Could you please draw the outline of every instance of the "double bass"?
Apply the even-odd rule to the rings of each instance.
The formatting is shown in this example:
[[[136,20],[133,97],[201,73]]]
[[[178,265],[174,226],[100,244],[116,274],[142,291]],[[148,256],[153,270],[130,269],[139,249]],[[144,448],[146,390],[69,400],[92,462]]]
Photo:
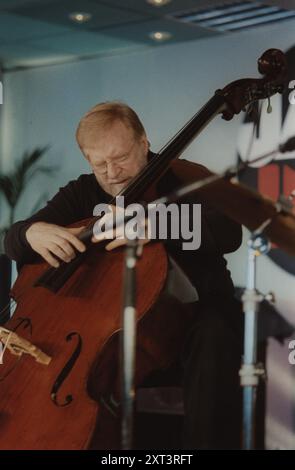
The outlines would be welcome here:
[[[11,291],[11,296],[17,304],[14,315],[1,330],[0,336],[4,346],[3,363],[0,368],[0,449],[14,449],[49,450],[112,449],[119,448],[120,405],[119,384],[119,333],[121,329],[121,301],[123,262],[123,251],[106,252],[91,242],[93,226],[98,218],[87,220],[86,227],[79,237],[87,246],[86,252],[78,255],[70,264],[63,263],[57,268],[49,268],[47,263],[41,262],[23,267]],[[185,148],[217,114],[221,114],[224,119],[229,120],[249,104],[284,90],[286,78],[286,63],[282,51],[271,49],[264,53],[257,63],[263,78],[238,80],[219,90],[122,192],[126,205],[140,200],[170,167],[183,183],[201,179],[211,173],[205,167],[177,159]],[[178,355],[193,318],[193,312],[188,311],[183,316],[183,307],[170,308],[171,298],[164,293],[168,270],[167,252],[161,242],[146,245],[137,270],[137,336],[135,386],[139,387],[152,372],[166,368]]]

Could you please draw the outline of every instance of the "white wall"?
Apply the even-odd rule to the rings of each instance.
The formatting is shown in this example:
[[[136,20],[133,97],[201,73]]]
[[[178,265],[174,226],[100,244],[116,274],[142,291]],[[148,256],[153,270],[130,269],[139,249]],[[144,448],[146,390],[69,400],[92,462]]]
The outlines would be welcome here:
[[[294,21],[288,21],[279,26],[264,28],[258,32],[245,33],[155,48],[142,52],[70,64],[9,73],[5,75],[4,131],[2,145],[3,166],[8,169],[12,163],[23,151],[47,144],[52,145],[45,162],[60,165],[60,170],[54,179],[41,178],[34,185],[40,190],[47,189],[51,196],[59,187],[88,169],[75,143],[74,134],[77,123],[82,114],[96,102],[115,99],[123,100],[135,108],[145,124],[153,150],[158,150],[207,100],[217,88],[221,88],[229,82],[242,77],[258,77],[256,62],[261,53],[270,47],[277,47],[285,50],[294,44]],[[268,443],[270,447],[295,448],[295,392],[294,367],[288,364],[288,348],[272,344],[268,356],[269,390],[268,417]],[[235,162],[237,138],[241,117],[236,117],[230,122],[226,122],[217,117],[184,154],[189,158],[204,163],[210,168],[218,171]],[[287,318],[295,324],[295,300],[294,277],[279,268],[267,258],[260,258],[258,265],[258,286],[264,293],[273,289],[277,298],[277,305]],[[234,280],[238,284],[243,285],[245,281],[246,244],[238,252],[228,257]],[[23,202],[19,216],[26,215],[32,204],[33,190]]]

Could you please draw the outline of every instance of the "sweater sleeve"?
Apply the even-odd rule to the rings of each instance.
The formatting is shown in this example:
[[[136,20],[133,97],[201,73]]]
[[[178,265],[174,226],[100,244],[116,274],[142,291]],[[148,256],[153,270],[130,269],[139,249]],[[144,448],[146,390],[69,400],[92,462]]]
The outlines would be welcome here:
[[[82,193],[83,177],[88,175],[83,175],[76,180],[70,182],[64,187],[60,188],[59,192],[49,201],[45,207],[40,210],[35,214],[27,219],[14,223],[10,228],[7,233],[4,241],[5,251],[8,257],[16,261],[19,266],[28,263],[33,263],[41,257],[33,251],[26,238],[26,231],[32,224],[40,221],[63,226],[69,225],[83,218],[83,204]]]
[[[216,247],[218,252],[222,254],[231,253],[237,250],[240,246],[242,242],[242,229],[241,225],[235,222],[235,221],[209,206],[202,205],[203,222],[206,227],[206,231],[214,241]]]
[[[190,219],[192,219],[192,208],[193,204],[201,204],[201,245],[199,249],[199,253],[208,254],[222,254],[234,252],[238,249],[242,241],[242,226],[206,202],[206,200],[197,193],[187,196],[179,201],[178,205],[187,203],[190,207]],[[212,174],[206,167],[186,160],[176,160],[173,167],[158,184],[158,190],[161,196],[166,195],[178,188],[186,185],[194,181],[200,180]],[[180,242],[183,240],[178,240],[176,244]]]

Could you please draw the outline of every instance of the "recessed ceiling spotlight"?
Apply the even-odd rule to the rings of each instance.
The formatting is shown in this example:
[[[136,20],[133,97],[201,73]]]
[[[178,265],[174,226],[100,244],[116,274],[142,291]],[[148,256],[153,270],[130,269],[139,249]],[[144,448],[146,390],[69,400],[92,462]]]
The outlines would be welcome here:
[[[146,2],[154,6],[158,7],[163,6],[171,2],[171,0],[146,0]]]
[[[69,18],[73,21],[77,23],[84,23],[88,21],[92,18],[92,15],[90,13],[84,12],[74,12],[69,14]]]
[[[149,34],[150,38],[157,42],[162,42],[168,40],[172,37],[172,34],[168,32],[162,31],[154,31],[156,32],[152,32]]]

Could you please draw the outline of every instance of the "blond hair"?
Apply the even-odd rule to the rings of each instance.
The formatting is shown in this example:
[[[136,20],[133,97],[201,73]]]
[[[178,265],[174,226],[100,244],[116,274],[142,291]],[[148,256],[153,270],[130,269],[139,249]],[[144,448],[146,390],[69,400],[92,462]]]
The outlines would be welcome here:
[[[135,138],[140,139],[145,133],[144,128],[138,116],[134,110],[124,103],[117,101],[110,102],[106,102],[100,103],[91,108],[82,118],[79,123],[76,132],[76,140],[81,149],[85,141],[84,137],[86,133],[101,130],[108,130],[116,121],[120,121],[133,130]]]

